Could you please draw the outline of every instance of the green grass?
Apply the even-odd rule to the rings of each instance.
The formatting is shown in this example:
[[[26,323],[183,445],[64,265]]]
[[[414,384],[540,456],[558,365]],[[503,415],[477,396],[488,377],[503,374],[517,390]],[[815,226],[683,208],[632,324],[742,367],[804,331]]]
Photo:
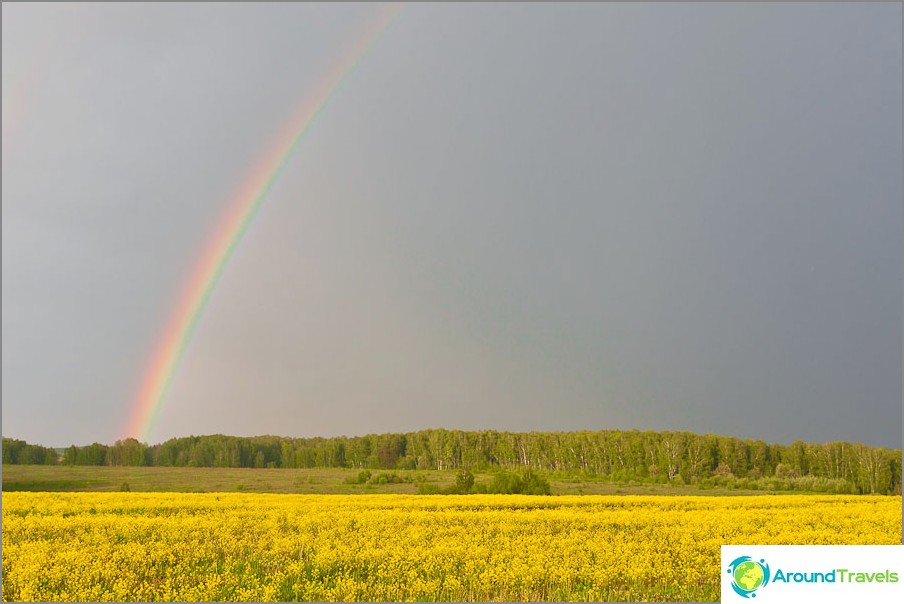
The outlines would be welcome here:
[[[346,479],[357,476],[357,470],[333,469],[268,469],[220,468],[73,466],[3,465],[2,486],[4,491],[120,491],[126,482],[130,491],[157,492],[227,492],[344,494],[372,492],[393,493],[415,493],[414,472],[397,472],[400,476],[410,474],[412,482],[380,485],[346,484]],[[446,476],[428,476],[432,473],[419,473],[426,480],[444,482]],[[447,480],[451,481],[455,478],[450,474]]]
[[[442,488],[454,484],[456,471],[370,470],[374,477],[382,472],[399,475],[406,482],[385,484],[353,483],[360,470],[356,469],[259,469],[237,468],[138,467],[14,465],[2,465],[2,491],[80,491],[111,492],[124,490],[124,484],[132,492],[225,492],[327,494],[363,494],[386,493],[416,494],[418,482],[428,482]],[[737,495],[766,494],[762,491],[727,489],[699,489],[695,486],[640,483],[618,483],[571,478],[549,477],[553,495]],[[475,474],[476,481],[490,483],[492,474]]]

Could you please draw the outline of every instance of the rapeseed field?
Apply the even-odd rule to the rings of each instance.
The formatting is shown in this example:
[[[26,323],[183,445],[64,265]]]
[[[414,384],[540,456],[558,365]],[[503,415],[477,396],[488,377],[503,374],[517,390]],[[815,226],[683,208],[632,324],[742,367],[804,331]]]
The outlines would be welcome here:
[[[548,600],[708,601],[719,600],[720,544],[901,544],[901,497],[868,496],[562,496],[472,495],[462,496],[125,493],[16,493],[2,494],[3,601],[331,601]]]

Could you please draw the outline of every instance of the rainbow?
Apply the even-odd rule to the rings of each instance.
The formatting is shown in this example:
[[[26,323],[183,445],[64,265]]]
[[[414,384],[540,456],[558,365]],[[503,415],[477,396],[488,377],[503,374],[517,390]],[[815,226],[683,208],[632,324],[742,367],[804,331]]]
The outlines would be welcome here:
[[[402,4],[390,3],[383,6],[374,21],[322,79],[291,118],[275,142],[264,155],[229,205],[223,219],[190,275],[187,286],[178,301],[143,379],[125,434],[147,443],[183,355],[208,302],[229,261],[264,201],[314,120],[365,53],[400,12]]]

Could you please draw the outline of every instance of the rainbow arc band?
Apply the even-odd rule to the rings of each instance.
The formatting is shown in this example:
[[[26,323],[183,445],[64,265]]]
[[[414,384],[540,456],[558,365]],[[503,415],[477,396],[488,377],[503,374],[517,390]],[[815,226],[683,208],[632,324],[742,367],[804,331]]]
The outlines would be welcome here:
[[[207,304],[228,263],[274,184],[315,119],[343,82],[380,35],[396,19],[402,8],[402,3],[388,3],[381,8],[376,18],[312,91],[282,130],[282,134],[269,149],[228,207],[221,224],[200,257],[176,305],[146,373],[125,433],[148,442],[181,360]]]

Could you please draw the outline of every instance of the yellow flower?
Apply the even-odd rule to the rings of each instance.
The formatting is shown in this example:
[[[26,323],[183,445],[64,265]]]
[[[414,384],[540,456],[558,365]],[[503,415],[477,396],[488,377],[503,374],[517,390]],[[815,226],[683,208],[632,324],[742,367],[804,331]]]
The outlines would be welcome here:
[[[437,497],[411,496],[124,493],[2,493],[3,601],[124,601],[429,600],[715,600],[719,597],[720,545],[746,543],[781,544],[803,543],[896,544],[901,542],[901,498],[884,497],[824,496],[681,497],[544,497],[485,495]]]

